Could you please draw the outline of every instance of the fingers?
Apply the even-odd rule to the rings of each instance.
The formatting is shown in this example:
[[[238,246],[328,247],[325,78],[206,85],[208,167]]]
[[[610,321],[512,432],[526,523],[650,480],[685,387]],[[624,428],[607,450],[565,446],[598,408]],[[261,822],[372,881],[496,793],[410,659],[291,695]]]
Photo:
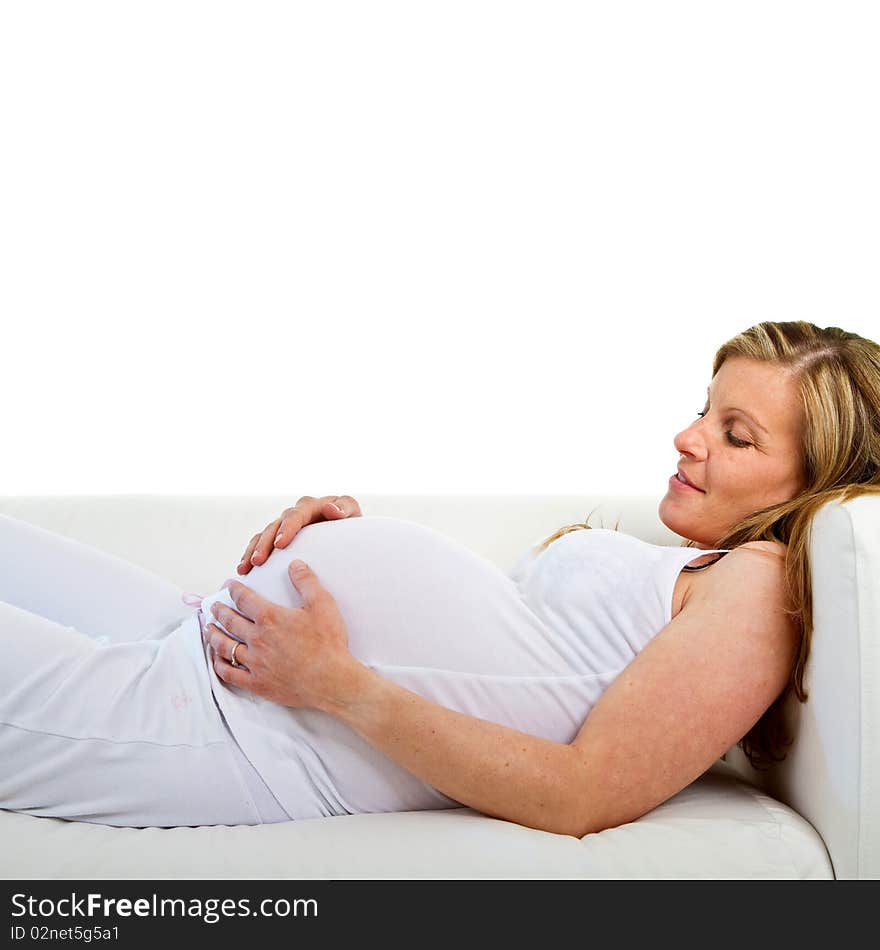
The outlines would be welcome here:
[[[240,608],[242,612],[236,610],[219,601],[211,604],[210,615],[234,637],[247,642],[251,639],[254,623],[244,615],[244,608]],[[220,627],[216,628],[221,635],[228,636]],[[242,585],[236,585],[242,590],[249,590]],[[238,608],[241,599],[235,604]]]
[[[281,517],[269,523],[265,529],[252,538],[237,568],[239,573],[246,574],[252,566],[263,562],[269,555],[280,538],[286,537],[288,543],[300,528],[309,522],[308,510],[312,507],[310,503],[316,500],[308,496],[303,496],[294,507],[283,512]],[[290,530],[294,523],[294,515],[298,524],[294,530]]]
[[[215,653],[213,665],[216,673],[222,681],[231,685],[250,690],[253,688],[251,684],[251,675],[247,669],[237,665],[234,667],[227,661]]]
[[[237,568],[238,573],[246,574],[251,568],[256,563],[264,558],[270,548],[270,543],[263,541],[274,532],[276,532],[281,523],[281,518],[270,524],[264,531],[253,536]]]
[[[247,666],[246,659],[248,651],[248,647],[246,643],[229,636],[215,624],[210,623],[205,625],[205,640],[213,648],[215,655],[233,667],[242,666]]]
[[[213,650],[213,667],[219,678],[226,683],[248,689],[252,688],[250,671],[246,662],[247,652],[247,645],[228,637],[214,625],[208,624],[205,629],[205,638]]]
[[[267,599],[245,584],[231,580],[226,587],[235,607],[235,611],[220,601],[215,601],[211,606],[212,613],[236,636],[250,642],[253,623],[263,623],[274,619],[277,604]],[[245,626],[234,630],[225,619],[230,613],[233,624],[239,616],[245,621]]]
[[[307,564],[300,560],[293,560],[288,567],[288,575],[304,601],[304,610],[311,606],[325,591],[317,576]]]
[[[336,496],[333,500],[334,508],[342,513],[343,516],[360,516],[362,513],[358,502],[350,496]]]
[[[315,519],[316,499],[310,496],[303,496],[293,508],[285,509],[280,518],[272,522],[260,533],[253,537],[237,569],[242,574],[247,573],[253,565],[261,564],[271,553],[275,546],[285,547],[301,528]]]
[[[309,496],[305,496],[299,500],[293,508],[285,511],[282,515],[280,526],[270,544],[269,551],[274,547],[281,548],[286,547],[297,533],[306,525],[321,519],[320,515],[321,501]]]
[[[275,548],[285,548],[302,528],[309,524],[324,520],[336,520],[351,516],[361,516],[361,511],[358,502],[350,496],[327,496],[317,499],[312,496],[303,496],[293,507],[285,510],[279,519],[274,520],[261,532],[253,536],[237,568],[238,573],[245,574],[249,572],[252,566],[263,563]]]
[[[269,524],[259,536],[249,559],[251,564],[255,565],[261,563],[271,554],[274,542],[279,533],[282,523],[282,519],[279,519]]]

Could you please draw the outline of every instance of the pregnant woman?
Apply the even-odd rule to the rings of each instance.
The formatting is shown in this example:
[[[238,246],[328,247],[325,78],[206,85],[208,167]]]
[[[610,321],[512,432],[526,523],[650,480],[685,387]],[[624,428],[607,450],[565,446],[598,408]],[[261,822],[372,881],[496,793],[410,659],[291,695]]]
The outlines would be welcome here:
[[[660,547],[612,530],[570,524],[524,551],[509,575],[437,531],[402,519],[364,516],[352,497],[304,498],[251,540],[234,580],[207,596],[184,598],[196,608],[181,615],[179,589],[133,565],[19,520],[0,516],[0,807],[38,815],[130,826],[256,824],[353,813],[470,806],[486,814],[545,830],[578,836],[633,820],[686,787],[738,741],[756,765],[781,754],[781,703],[792,690],[801,702],[812,627],[808,553],[811,518],[828,501],[880,489],[880,346],[850,332],[793,322],[759,324],[734,337],[717,351],[704,409],[674,440],[680,463],[659,506],[660,519],[685,545]]]

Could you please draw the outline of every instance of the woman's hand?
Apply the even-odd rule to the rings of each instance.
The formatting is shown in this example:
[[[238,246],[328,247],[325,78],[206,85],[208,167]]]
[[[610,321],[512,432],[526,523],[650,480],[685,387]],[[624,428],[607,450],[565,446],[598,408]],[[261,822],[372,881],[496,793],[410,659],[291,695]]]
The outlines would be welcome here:
[[[333,597],[320,583],[313,571],[301,561],[293,560],[288,569],[289,578],[303,599],[303,608],[287,608],[266,599],[242,583],[232,580],[227,585],[236,610],[219,601],[211,606],[212,615],[235,637],[229,636],[214,623],[205,625],[204,638],[214,650],[214,668],[221,680],[286,706],[328,710],[351,698],[357,688],[358,678],[368,670],[348,651],[348,635],[344,620]],[[235,651],[235,666],[231,663],[233,647]]]
[[[285,509],[279,518],[272,522],[261,532],[253,536],[237,569],[238,574],[247,574],[253,565],[262,564],[274,548],[285,548],[300,530],[306,525],[326,520],[338,520],[348,517],[362,516],[362,512],[357,501],[350,496],[325,496],[321,498],[304,496],[291,508]]]

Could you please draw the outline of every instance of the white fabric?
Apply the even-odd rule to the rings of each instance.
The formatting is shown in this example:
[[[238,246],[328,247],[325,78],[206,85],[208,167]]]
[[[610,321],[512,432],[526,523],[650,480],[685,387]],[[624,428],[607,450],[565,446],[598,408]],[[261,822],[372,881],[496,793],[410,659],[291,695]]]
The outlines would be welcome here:
[[[561,743],[571,742],[604,690],[669,620],[674,583],[682,566],[710,552],[693,548],[659,547],[611,530],[580,530],[562,536],[536,556],[529,550],[509,578],[493,564],[439,532],[405,519],[370,516],[306,526],[285,551],[276,551],[249,574],[245,584],[270,601],[289,607],[303,606],[286,570],[294,557],[305,561],[336,600],[346,624],[352,654],[379,674],[447,708]],[[403,769],[333,717],[318,711],[283,707],[220,681],[212,667],[214,694],[241,749],[291,818],[455,807],[457,803]],[[227,590],[205,597],[201,610],[210,618],[210,605],[219,600],[234,606]]]
[[[191,617],[180,626],[180,613],[187,613],[174,586],[149,572],[75,541],[0,514],[0,630],[3,634],[0,676],[0,806],[32,814],[135,827],[259,823],[262,818],[243,781],[231,739],[209,689],[205,658],[198,629],[191,636]]]
[[[666,877],[829,877],[832,873],[823,841],[788,804],[821,805],[810,819],[822,832],[836,805],[823,794],[828,772],[778,766],[776,774],[792,778],[772,799],[760,791],[762,776],[750,769],[734,747],[712,770],[665,804],[635,822],[600,834],[605,843],[599,855],[594,835],[581,840],[535,832],[459,809],[400,814],[348,816],[259,827],[131,830],[0,812],[0,877],[105,877],[174,876],[334,877],[431,876],[431,854],[438,854],[437,876],[468,878],[474,876],[549,877],[601,877],[623,867],[625,876]],[[124,558],[188,590],[211,591],[236,574],[234,567],[256,527],[267,524],[298,497],[295,493],[270,496],[27,496],[0,498],[0,510]],[[507,571],[530,541],[590,516],[591,524],[613,526],[655,544],[681,543],[656,518],[657,498],[591,495],[365,495],[348,485],[367,513],[406,518],[442,531]],[[869,725],[880,721],[876,689],[878,608],[875,578],[877,557],[869,539],[880,537],[880,506],[875,498],[848,504],[842,518],[817,523],[814,544],[821,547],[829,534],[858,539],[857,610],[862,650],[873,666],[860,670],[861,769],[851,780],[861,782],[854,852],[862,862],[847,866],[837,840],[830,836],[838,876],[877,877],[878,832],[877,740]],[[830,603],[831,624],[817,627],[814,643],[835,640],[853,612],[832,609],[851,589],[843,580],[848,567],[838,561],[822,588]],[[838,737],[852,725],[836,719],[833,702],[821,708]],[[809,729],[799,740],[803,756],[817,745]],[[569,860],[573,845],[586,855],[583,862]],[[843,693],[853,686],[831,682],[826,688]],[[751,803],[749,808],[733,808],[734,801]]]
[[[170,828],[126,829],[0,812],[3,846],[0,850],[0,877],[18,879],[62,878],[89,879],[440,879],[830,879],[833,873],[823,844],[810,824],[790,809],[739,780],[711,772],[639,820],[581,838],[552,834],[488,817],[466,808],[323,818],[252,827]]]
[[[822,508],[814,522],[811,552],[815,632],[804,685],[809,695],[808,703],[789,702],[787,712],[796,741],[782,766],[772,770],[760,787],[771,795],[789,803],[819,829],[834,859],[835,874],[841,879],[880,878],[880,498],[862,497],[842,505],[835,503]]]
[[[314,710],[291,710],[220,682],[202,646],[198,619],[192,613],[168,632],[171,588],[147,572],[41,528],[0,515],[0,560],[4,657],[0,673],[0,806],[32,814],[138,827],[253,823],[346,814],[456,807],[458,803],[415,778],[332,717]],[[564,535],[534,559],[529,551],[511,579],[485,559],[434,530],[403,519],[368,517],[306,526],[287,551],[277,551],[247,577],[247,584],[271,601],[292,607],[303,604],[286,571],[292,557],[305,558],[337,600],[346,620],[352,652],[381,675],[447,707],[560,742],[570,741],[605,688],[668,620],[673,586],[681,566],[707,552],[677,547],[662,548],[604,529]],[[270,790],[271,815],[254,800],[264,786]],[[203,599],[202,613],[218,598],[233,606],[227,590]],[[39,581],[49,568],[60,580],[46,589]],[[237,742],[231,744],[219,709]]]

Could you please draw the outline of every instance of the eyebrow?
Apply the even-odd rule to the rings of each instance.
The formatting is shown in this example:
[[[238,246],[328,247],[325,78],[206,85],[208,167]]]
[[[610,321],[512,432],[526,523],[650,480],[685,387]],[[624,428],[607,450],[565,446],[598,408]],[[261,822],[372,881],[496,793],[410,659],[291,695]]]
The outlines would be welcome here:
[[[770,435],[769,431],[752,415],[745,410],[734,407],[729,407],[728,411],[738,412],[747,417],[759,429],[766,435]],[[707,398],[711,397],[707,386]]]

